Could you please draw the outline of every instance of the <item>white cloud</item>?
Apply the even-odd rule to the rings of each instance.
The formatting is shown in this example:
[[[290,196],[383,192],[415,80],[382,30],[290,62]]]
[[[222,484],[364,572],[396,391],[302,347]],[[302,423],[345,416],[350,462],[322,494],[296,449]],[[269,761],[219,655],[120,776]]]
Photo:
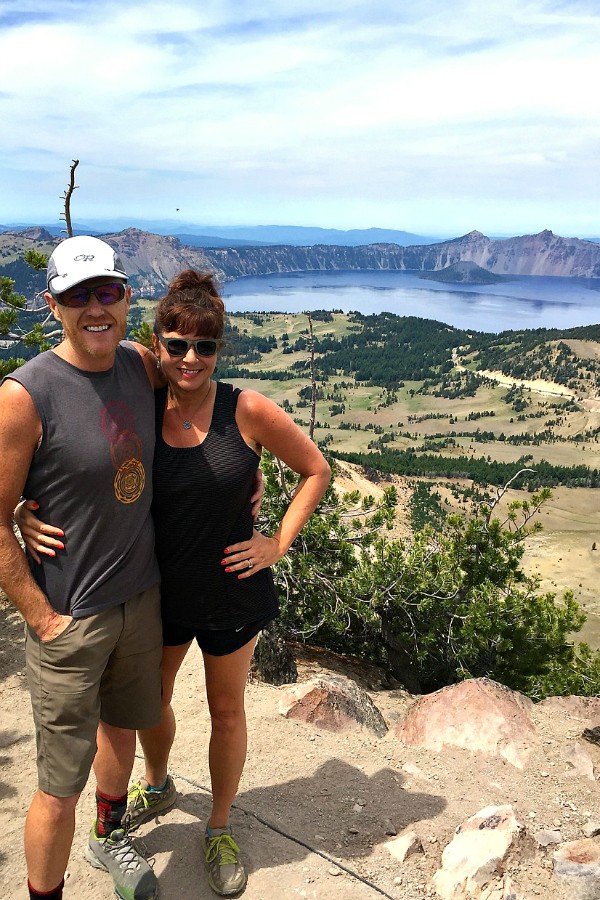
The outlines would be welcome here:
[[[0,158],[7,183],[0,195],[0,222],[56,211],[72,156],[81,159],[74,213],[166,215],[186,197],[189,220],[284,221],[353,227],[369,224],[418,230],[426,217],[431,231],[452,231],[468,213],[471,227],[497,231],[493,213],[504,220],[509,209],[515,224],[537,221],[560,232],[563,222],[588,231],[600,181],[600,101],[597,95],[599,19],[591,2],[567,3],[462,0],[452,5],[436,0],[413,4],[362,2],[243,2],[102,3],[5,0],[0,17],[0,58],[7,77],[0,95]]]

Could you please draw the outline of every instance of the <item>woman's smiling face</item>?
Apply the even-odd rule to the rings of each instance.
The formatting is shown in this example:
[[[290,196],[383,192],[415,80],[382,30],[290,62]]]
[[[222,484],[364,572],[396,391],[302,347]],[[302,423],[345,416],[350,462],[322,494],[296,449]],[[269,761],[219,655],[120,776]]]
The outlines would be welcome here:
[[[166,332],[160,335],[161,341],[156,334],[153,338],[154,347],[161,364],[161,368],[171,387],[192,392],[200,388],[205,387],[214,372],[216,366],[218,342],[210,336],[183,334],[176,332]],[[213,347],[207,345],[206,347],[198,346],[199,354],[191,343],[184,354],[175,356],[171,355],[164,344],[172,339],[197,342],[204,341],[214,345],[214,352],[209,355],[203,355]]]

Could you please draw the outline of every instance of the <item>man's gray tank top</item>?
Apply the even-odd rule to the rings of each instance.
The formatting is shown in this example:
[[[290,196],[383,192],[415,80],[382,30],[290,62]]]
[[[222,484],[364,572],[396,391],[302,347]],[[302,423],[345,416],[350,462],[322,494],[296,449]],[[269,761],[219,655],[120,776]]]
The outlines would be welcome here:
[[[80,618],[122,603],[158,582],[159,574],[154,552],[154,531],[150,510],[152,495],[152,467],[154,447],[154,396],[141,358],[127,341],[118,346],[113,367],[104,373],[79,370],[51,351],[42,353],[8,376],[23,385],[32,398],[42,423],[43,437],[31,463],[24,496],[38,501],[40,518],[65,530],[65,550],[58,550],[55,557],[42,556],[41,566],[29,559],[32,575],[56,611]]]

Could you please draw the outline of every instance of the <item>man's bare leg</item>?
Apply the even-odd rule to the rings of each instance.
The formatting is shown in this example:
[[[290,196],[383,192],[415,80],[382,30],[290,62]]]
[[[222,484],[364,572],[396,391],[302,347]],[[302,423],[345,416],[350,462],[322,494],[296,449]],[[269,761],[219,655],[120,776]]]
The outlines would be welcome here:
[[[100,721],[97,733],[97,750],[93,765],[98,789],[104,794],[115,797],[126,794],[135,756],[136,734],[134,730],[119,728]]]
[[[85,855],[91,865],[109,872],[112,876],[115,893],[120,896],[155,898],[159,895],[156,875],[146,861],[128,841],[127,836],[120,830],[122,818],[126,808],[127,788],[133,765],[135,750],[136,734],[134,730],[118,728],[101,721],[97,733],[97,750],[94,762],[94,770],[97,781],[97,821],[90,835]]]
[[[29,880],[33,888],[40,892],[49,892],[59,885],[65,873],[72,844],[75,824],[75,808],[80,794],[65,798],[55,797],[39,789],[34,796],[27,816],[25,828],[25,851]]]
[[[176,734],[176,721],[171,705],[175,679],[191,643],[181,645],[164,647],[161,666],[162,674],[162,715],[161,722],[155,728],[139,731],[138,736],[143,749],[145,761],[145,777],[149,785],[157,788],[163,785],[167,777],[168,758]]]

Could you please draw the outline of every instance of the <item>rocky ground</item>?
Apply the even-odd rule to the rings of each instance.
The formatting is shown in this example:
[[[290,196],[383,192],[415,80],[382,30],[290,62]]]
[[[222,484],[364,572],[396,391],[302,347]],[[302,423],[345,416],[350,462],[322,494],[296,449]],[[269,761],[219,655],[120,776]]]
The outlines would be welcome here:
[[[344,675],[363,688],[383,716],[389,729],[382,738],[365,728],[334,732],[284,715],[279,711],[287,689],[253,681],[247,687],[249,755],[232,821],[249,871],[246,900],[284,900],[300,897],[333,900],[373,900],[377,897],[411,900],[437,896],[432,880],[445,850],[463,821],[487,806],[509,805],[522,828],[480,897],[487,898],[569,898],[576,896],[552,874],[554,846],[540,846],[540,831],[558,832],[561,843],[583,838],[599,815],[600,745],[581,736],[600,716],[576,703],[532,706],[533,732],[517,721],[512,739],[523,751],[523,769],[513,766],[502,746],[486,754],[449,746],[434,750],[405,743],[395,733],[415,699],[403,691],[385,688],[379,670],[321,652],[310,653],[297,651],[300,682],[322,675]],[[198,840],[209,810],[209,779],[207,767],[208,720],[200,654],[191,650],[180,675],[174,703],[180,725],[171,765],[180,796],[174,810],[142,827],[136,843],[152,861],[161,883],[161,900],[185,900],[212,896],[202,869]],[[25,869],[21,843],[24,818],[35,784],[34,742],[23,668],[22,627],[14,612],[3,608],[0,677],[2,772],[0,780],[2,848],[0,852],[0,874],[3,898],[22,898]],[[89,786],[81,799],[65,897],[87,900],[112,896],[109,878],[88,866],[81,856],[92,815],[92,791]],[[406,832],[416,831],[418,851],[400,862],[391,843]],[[472,720],[473,747],[487,733],[480,709],[465,710]],[[583,764],[578,766],[576,745],[583,751]]]

